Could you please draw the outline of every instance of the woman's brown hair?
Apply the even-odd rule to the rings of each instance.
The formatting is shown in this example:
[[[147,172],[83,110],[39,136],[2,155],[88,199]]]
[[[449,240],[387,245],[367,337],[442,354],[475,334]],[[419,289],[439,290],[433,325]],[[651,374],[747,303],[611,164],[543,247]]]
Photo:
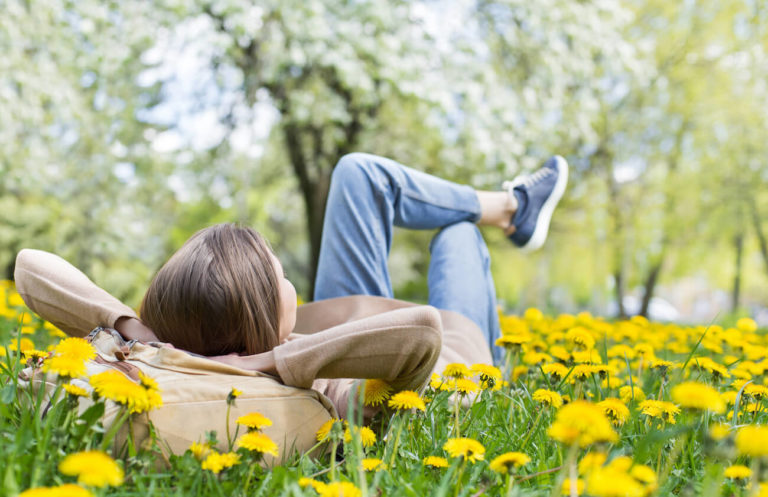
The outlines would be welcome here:
[[[161,341],[169,342],[178,348],[204,355],[221,355],[233,352],[253,354],[270,350],[278,344],[280,307],[279,283],[271,257],[271,250],[261,235],[253,229],[227,224],[218,224],[197,232],[175,253],[157,273],[145,294],[141,307],[141,318],[155,333]]]

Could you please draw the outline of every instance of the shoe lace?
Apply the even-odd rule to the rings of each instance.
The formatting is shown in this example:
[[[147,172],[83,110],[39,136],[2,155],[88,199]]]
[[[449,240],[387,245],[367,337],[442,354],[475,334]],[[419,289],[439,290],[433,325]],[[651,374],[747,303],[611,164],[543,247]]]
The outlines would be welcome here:
[[[542,168],[531,174],[518,176],[512,180],[503,182],[502,188],[508,191],[509,194],[512,195],[512,190],[517,186],[521,185],[527,187],[531,187],[550,175],[553,174],[553,170],[548,168]]]

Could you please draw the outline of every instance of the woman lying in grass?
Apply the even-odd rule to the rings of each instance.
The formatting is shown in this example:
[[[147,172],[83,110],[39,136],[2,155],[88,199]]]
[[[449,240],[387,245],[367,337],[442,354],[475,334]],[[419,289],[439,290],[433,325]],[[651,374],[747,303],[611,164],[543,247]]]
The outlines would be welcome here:
[[[18,254],[15,277],[17,288],[29,307],[71,335],[84,336],[96,326],[114,327],[127,339],[163,342],[243,369],[259,371],[279,377],[284,384],[317,390],[328,396],[343,417],[346,412],[348,395],[353,389],[353,378],[379,378],[389,383],[394,391],[422,388],[433,370],[441,370],[448,363],[489,363],[501,356],[494,344],[500,333],[488,251],[476,224],[501,227],[513,243],[525,250],[534,250],[545,242],[552,213],[566,187],[568,171],[564,158],[552,157],[539,171],[507,183],[503,192],[478,191],[408,168],[389,159],[358,153],[344,156],[334,170],[328,201],[313,302],[297,308],[295,291],[265,240],[254,230],[227,224],[211,226],[193,235],[156,274],[141,304],[141,318],[64,260],[47,252],[25,249]],[[430,245],[431,259],[428,275],[429,307],[394,300],[387,265],[393,226],[415,229],[439,229]]]

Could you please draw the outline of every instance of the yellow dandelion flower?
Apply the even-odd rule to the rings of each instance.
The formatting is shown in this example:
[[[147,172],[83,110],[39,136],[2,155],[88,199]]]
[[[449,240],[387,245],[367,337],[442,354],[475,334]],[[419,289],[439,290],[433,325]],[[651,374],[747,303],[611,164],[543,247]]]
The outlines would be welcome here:
[[[265,416],[257,412],[254,412],[241,416],[236,419],[236,423],[242,426],[257,430],[261,430],[262,428],[272,426],[272,421]]]
[[[716,423],[711,425],[709,431],[709,437],[715,441],[719,441],[729,436],[730,432],[730,426],[726,424],[722,423]]]
[[[240,390],[234,387],[233,386],[229,394],[231,397],[236,398],[242,395],[243,392]]]
[[[671,391],[671,396],[674,402],[680,406],[693,409],[708,410],[717,413],[721,413],[725,411],[726,406],[722,399],[716,390],[708,385],[702,383],[690,381],[681,383],[673,387]]]
[[[132,413],[141,413],[162,406],[162,399],[156,390],[149,390],[138,384],[116,370],[107,370],[107,371],[93,375],[89,380],[95,392],[101,397],[126,406]]]
[[[761,457],[768,456],[768,426],[760,425],[748,425],[739,429],[735,438],[735,443],[739,454],[752,457]]]
[[[155,379],[141,371],[139,371],[139,376],[140,382],[145,388],[153,390],[159,391],[159,385]]]
[[[539,389],[534,392],[532,396],[533,400],[537,402],[551,407],[558,408],[562,406],[563,400],[560,394],[554,391],[545,389]]]
[[[671,424],[675,424],[676,421],[675,416],[680,413],[680,408],[671,402],[661,401],[651,399],[640,402],[637,406],[641,409],[641,414],[662,420]]]
[[[47,351],[45,351],[34,349],[28,350],[22,352],[25,357],[33,359],[45,359],[51,354]]]
[[[629,416],[629,410],[625,404],[620,400],[616,398],[607,398],[602,401],[598,402],[597,405],[602,408],[604,413],[608,416],[615,425],[622,425]]]
[[[603,380],[602,379],[601,386],[604,389],[615,389],[621,387],[623,383],[622,380],[614,376],[610,376],[610,377]]]
[[[202,444],[197,442],[193,442],[190,446],[189,449],[192,454],[196,459],[200,460],[204,458],[208,454],[211,449],[210,445],[208,443]]]
[[[374,432],[368,427],[362,426],[364,427],[353,427],[355,433],[359,434],[361,442],[364,447],[369,447],[376,443],[376,436]],[[347,444],[352,441],[352,432],[349,427],[346,427],[344,435],[344,440]]]
[[[527,464],[531,461],[529,456],[521,452],[508,452],[498,456],[492,460],[489,466],[492,471],[505,474],[509,473],[513,467],[518,468]]]
[[[96,356],[96,352],[93,346],[89,342],[82,338],[70,337],[59,342],[54,349],[54,354],[67,357],[79,359],[82,361],[87,361],[92,359]]]
[[[558,381],[563,378],[568,374],[569,370],[566,366],[560,363],[552,363],[550,364],[546,364],[541,367],[543,372],[548,375],[552,376],[554,380]]]
[[[566,332],[566,339],[571,343],[577,347],[588,350],[594,348],[595,340],[591,333],[585,327],[575,327]]]
[[[522,345],[531,341],[532,337],[527,334],[519,334],[505,334],[503,335],[495,341],[495,345],[509,349],[519,349]]]
[[[609,420],[599,406],[586,401],[577,400],[564,406],[557,412],[555,420],[546,433],[555,440],[568,445],[576,443],[583,447],[599,442],[612,442],[618,439]]]
[[[735,403],[736,397],[738,396],[738,392],[734,391],[728,391],[720,393],[720,396],[723,401],[726,405],[734,405]]]
[[[391,397],[388,403],[389,407],[402,410],[409,409],[417,409],[423,411],[427,410],[425,404],[422,398],[415,391],[405,391],[399,392]]]
[[[572,368],[570,379],[572,380],[585,381],[592,377],[595,372],[593,365],[583,364],[578,364]]]
[[[571,354],[563,346],[557,345],[553,345],[549,350],[550,354],[557,359],[562,362],[568,362],[571,358]],[[567,373],[567,367],[566,370]]]
[[[622,401],[626,404],[633,402],[641,402],[646,399],[646,395],[638,386],[634,385],[627,385],[619,388],[619,396]]]
[[[7,356],[7,352],[5,347],[4,346],[0,346],[0,357],[5,357]]]
[[[54,355],[46,360],[43,364],[43,371],[47,373],[54,373],[61,377],[66,377],[74,378],[86,376],[86,364],[82,359],[74,357]]]
[[[430,381],[429,386],[436,390],[442,390],[444,385],[448,380],[444,379],[442,376],[436,373],[432,373]]]
[[[476,392],[480,390],[480,387],[476,383],[471,380],[464,378],[460,378],[455,380],[454,386],[457,391],[462,394],[468,394]]]
[[[554,359],[550,355],[543,352],[530,351],[524,354],[522,359],[524,363],[530,365],[534,365],[551,362]]]
[[[378,406],[382,404],[390,397],[392,390],[391,386],[383,380],[377,379],[367,379],[364,384],[364,406]]]
[[[481,380],[486,381],[490,379],[497,380],[501,379],[501,370],[491,365],[477,363],[479,364],[473,364],[470,369],[471,372],[480,376]]]
[[[54,487],[38,487],[27,490],[21,493],[18,497],[93,497],[93,494],[88,490],[74,484],[65,484]]]
[[[520,365],[521,366],[517,366],[513,369],[512,378],[513,381],[517,381],[520,377],[527,375],[529,370],[528,366]]]
[[[22,352],[35,349],[34,342],[27,338],[23,338],[19,339],[13,338],[7,347],[7,350],[13,351],[17,351]]]
[[[609,465],[605,467],[596,469],[592,472],[587,480],[586,491],[588,494],[596,497],[642,497],[646,495],[646,491],[643,484],[639,482],[624,470]]]
[[[458,438],[451,438],[444,444],[443,449],[452,457],[456,458],[461,457],[472,462],[485,459],[484,458],[485,449],[481,443],[473,439],[464,437]]]
[[[447,459],[439,456],[428,456],[423,459],[423,463],[427,466],[438,468],[444,468],[448,467],[448,463]]]
[[[561,493],[564,495],[571,495],[575,492],[576,495],[582,495],[584,491],[585,487],[584,480],[582,479],[571,480],[570,478],[566,478],[563,483],[561,489]]]
[[[749,318],[742,318],[737,321],[736,326],[738,330],[748,333],[752,333],[756,331],[758,327],[756,323],[753,319]]]
[[[752,473],[750,468],[743,465],[732,465],[725,469],[724,474],[725,478],[738,479],[746,479],[750,478]]]
[[[592,471],[603,466],[603,465],[607,459],[607,455],[602,452],[588,452],[579,462],[578,466],[578,470],[579,474],[583,475],[588,474]]]
[[[471,371],[465,364],[461,363],[449,363],[444,369],[442,375],[447,378],[463,378],[471,376]]]
[[[317,441],[321,442],[327,439],[334,428],[341,426],[341,420],[337,418],[331,418],[322,425],[317,431],[316,436]]]
[[[748,395],[754,398],[754,399],[761,400],[768,397],[768,387],[762,385],[748,384],[744,389],[744,394]]]
[[[306,477],[301,477],[298,481],[299,486],[303,488],[310,486],[319,493],[321,489],[325,486],[325,483]]]
[[[208,470],[216,474],[220,473],[224,469],[237,465],[240,461],[240,455],[232,452],[224,453],[220,453],[213,451],[208,454],[201,464],[201,468],[204,470]]]
[[[360,489],[356,487],[353,483],[344,481],[346,482],[331,482],[315,490],[317,490],[321,497],[359,497],[362,495]]]
[[[87,390],[79,386],[69,383],[65,383],[67,384],[62,385],[63,389],[70,395],[74,397],[87,397],[89,394]]]
[[[541,321],[544,317],[543,312],[538,309],[532,307],[525,310],[523,317],[526,321],[531,322],[536,322]]]
[[[242,447],[253,452],[258,452],[276,457],[278,456],[278,445],[269,437],[261,432],[251,431],[238,438],[238,447]]]
[[[123,483],[124,474],[121,468],[110,456],[103,452],[99,451],[85,451],[66,456],[59,464],[58,468],[60,472],[66,475],[78,477],[78,483],[92,487],[118,486]]]
[[[373,458],[364,458],[361,462],[362,466],[365,471],[377,471],[381,470],[386,469],[386,467],[381,459]]]

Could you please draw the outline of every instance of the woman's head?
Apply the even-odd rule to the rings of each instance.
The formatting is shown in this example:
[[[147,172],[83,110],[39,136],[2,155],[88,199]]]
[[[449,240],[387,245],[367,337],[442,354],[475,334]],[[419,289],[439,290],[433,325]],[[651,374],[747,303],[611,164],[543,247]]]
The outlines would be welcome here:
[[[219,355],[234,352],[251,354],[272,350],[290,331],[294,325],[296,300],[294,287],[284,278],[280,264],[263,238],[254,230],[229,224],[220,224],[198,231],[175,253],[157,273],[144,297],[141,308],[141,319],[153,330],[160,340],[172,343],[179,348],[205,355]]]

